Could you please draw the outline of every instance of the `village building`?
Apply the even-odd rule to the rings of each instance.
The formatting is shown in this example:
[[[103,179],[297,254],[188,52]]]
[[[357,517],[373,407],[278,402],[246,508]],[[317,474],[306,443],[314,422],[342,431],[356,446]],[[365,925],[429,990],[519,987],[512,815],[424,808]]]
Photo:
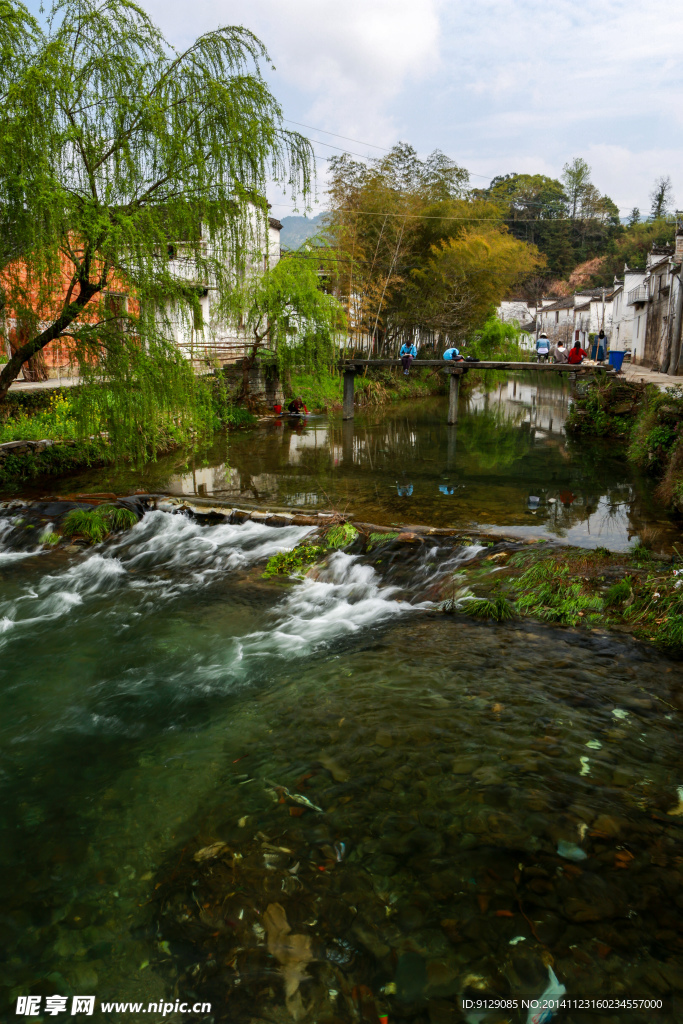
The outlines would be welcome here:
[[[645,271],[632,271],[624,264],[624,281],[615,280],[613,295],[612,322],[612,333],[610,341],[610,348],[615,351],[631,351],[633,362],[634,358],[635,335],[634,331],[635,323],[635,303],[631,298],[641,294],[637,290],[643,286],[645,275]]]
[[[196,267],[184,260],[180,246],[169,246],[169,260],[176,277],[186,280],[199,290],[199,307],[191,322],[177,314],[169,313],[173,340],[199,374],[233,363],[248,354],[250,339],[242,323],[229,321],[221,312],[222,306],[215,281],[196,281]],[[263,230],[263,215],[254,206],[250,226],[253,257],[246,273],[260,274],[276,265],[281,256],[280,235],[282,224],[276,219],[269,216],[267,230]],[[57,340],[50,343],[22,369],[26,381],[69,378],[75,372],[68,348],[63,342]],[[111,314],[124,316],[134,299],[124,279],[114,279],[103,295],[104,308]],[[8,329],[5,336],[5,351],[9,359],[14,348],[23,342],[24,329],[16,316],[9,316],[7,322]],[[48,305],[56,310],[60,307],[72,273],[71,264],[63,269],[63,292],[57,290]],[[94,306],[84,310],[84,320],[91,320],[98,315]]]
[[[583,348],[588,348],[590,336],[598,334],[601,329],[609,336],[612,324],[612,290],[601,289],[594,292],[582,292],[547,303],[536,314],[536,336],[545,333],[553,344],[561,342],[568,347],[578,341]]]

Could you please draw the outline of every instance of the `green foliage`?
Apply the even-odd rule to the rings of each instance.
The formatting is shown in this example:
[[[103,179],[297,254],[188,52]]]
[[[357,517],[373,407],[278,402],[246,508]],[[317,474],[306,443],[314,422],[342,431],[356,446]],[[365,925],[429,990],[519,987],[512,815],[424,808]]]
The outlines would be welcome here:
[[[314,256],[305,247],[303,251],[282,256],[278,262],[263,273],[246,275],[241,286],[232,288],[224,293],[225,314],[235,320],[242,319],[252,343],[251,359],[255,357],[260,347],[266,344],[275,354],[281,371],[295,367],[309,370],[326,366],[332,360],[340,335],[345,331],[346,321],[344,309],[340,302],[321,287]]]
[[[474,598],[463,603],[462,610],[469,616],[482,619],[491,619],[498,622],[506,621],[515,617],[515,608],[503,595],[497,595],[491,598]]]
[[[630,549],[629,553],[631,557],[636,564],[649,563],[652,561],[652,552],[639,542]]]
[[[331,214],[325,230],[340,258],[324,266],[338,294],[353,296],[349,304],[350,345],[354,347],[355,337],[372,336],[375,355],[396,355],[402,342],[414,340],[417,330],[438,336],[441,347],[458,342],[484,323],[491,311],[511,287],[543,262],[534,249],[519,242],[507,232],[498,204],[467,191],[468,173],[437,152],[421,161],[412,147],[399,143],[387,155],[367,165],[347,156],[331,158],[330,193]]]
[[[108,505],[100,505],[90,510],[82,509],[72,509],[65,515],[61,528],[65,536],[72,537],[76,535],[81,536],[93,545],[101,543],[111,532],[128,529],[137,523],[137,516],[130,509]]]
[[[468,342],[474,352],[481,360],[504,359],[514,361],[530,361],[531,357],[529,350],[522,348],[520,344],[521,331],[518,323],[509,323],[499,320],[496,314],[492,314],[486,321],[481,330],[474,332]]]
[[[288,396],[300,395],[303,399],[306,407],[312,410],[325,410],[341,406],[343,395],[343,379],[340,372],[323,364],[314,369],[308,370],[296,368],[292,369],[287,387]]]
[[[576,626],[586,614],[601,612],[603,605],[601,598],[587,589],[583,581],[572,578],[570,567],[550,561],[540,561],[525,571],[512,585],[518,594],[517,607],[521,612],[546,621]]]
[[[603,601],[606,608],[610,608],[620,604],[627,600],[632,595],[632,582],[630,576],[624,579],[619,581],[611,586],[604,595]]]
[[[49,546],[54,546],[58,544],[61,538],[59,534],[54,532],[49,528],[40,536],[40,543]]]
[[[382,545],[385,543],[398,537],[398,532],[378,533],[380,532],[370,532],[368,539],[368,543],[367,550],[370,551],[373,547]]]
[[[281,109],[267,88],[259,67],[269,58],[261,42],[243,27],[224,27],[200,36],[183,54],[173,50],[141,8],[128,0],[58,0],[41,27],[34,22],[7,42],[2,74],[10,74],[13,82],[0,111],[0,258],[3,267],[4,309],[17,323],[17,350],[0,374],[0,397],[28,359],[39,358],[44,346],[57,339],[86,377],[108,382],[82,411],[107,423],[116,447],[123,432],[129,449],[135,447],[134,431],[140,431],[139,450],[152,448],[160,435],[170,430],[171,406],[180,421],[202,405],[173,340],[178,323],[199,331],[200,297],[208,280],[222,295],[255,263],[261,266],[268,224],[265,187],[272,178],[306,194],[310,187],[311,144],[284,127]]]
[[[17,481],[32,480],[42,476],[58,475],[83,467],[106,462],[111,456],[104,439],[96,439],[56,444],[40,452],[26,452],[18,454],[5,454],[0,461],[0,488],[16,488]]]
[[[20,407],[14,417],[6,419],[0,425],[0,443],[18,440],[75,440],[80,436],[74,410],[73,396],[66,391],[47,393],[47,405],[33,413],[27,412]]]
[[[608,378],[604,375],[596,375],[595,379],[583,383],[571,407],[565,428],[574,435],[586,434],[592,437],[611,437],[627,440],[631,437],[637,416],[659,393],[655,386],[633,381]]]
[[[334,549],[343,548],[354,542],[359,534],[356,528],[350,523],[343,523],[332,527],[325,535],[325,543],[327,547]]]
[[[553,278],[566,278],[576,265],[605,252],[622,231],[616,206],[609,197],[601,195],[590,179],[591,169],[582,158],[577,158],[565,166],[562,181],[542,175],[512,174],[494,177],[487,189],[476,192],[483,198],[488,198],[498,203],[510,231],[515,238],[534,244],[547,259],[547,271]],[[525,281],[525,291],[530,298],[540,298],[551,282],[546,278],[537,278]],[[623,272],[623,260],[618,272]]]
[[[276,576],[300,576],[304,575],[308,567],[321,559],[326,553],[326,547],[305,542],[289,551],[278,552],[269,559],[262,575],[264,579]]]

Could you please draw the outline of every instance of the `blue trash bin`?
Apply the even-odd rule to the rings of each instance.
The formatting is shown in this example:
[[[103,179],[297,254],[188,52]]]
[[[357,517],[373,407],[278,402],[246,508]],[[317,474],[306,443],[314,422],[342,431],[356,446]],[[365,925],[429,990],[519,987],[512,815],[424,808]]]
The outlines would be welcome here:
[[[622,351],[609,351],[608,363],[618,372],[621,370],[625,353]]]

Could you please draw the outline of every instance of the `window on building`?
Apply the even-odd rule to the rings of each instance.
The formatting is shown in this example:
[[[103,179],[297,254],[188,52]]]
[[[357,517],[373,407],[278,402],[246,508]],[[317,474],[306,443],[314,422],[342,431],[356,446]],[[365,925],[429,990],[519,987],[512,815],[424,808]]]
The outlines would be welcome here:
[[[557,324],[559,321],[559,313],[557,310],[555,313],[555,323]]]

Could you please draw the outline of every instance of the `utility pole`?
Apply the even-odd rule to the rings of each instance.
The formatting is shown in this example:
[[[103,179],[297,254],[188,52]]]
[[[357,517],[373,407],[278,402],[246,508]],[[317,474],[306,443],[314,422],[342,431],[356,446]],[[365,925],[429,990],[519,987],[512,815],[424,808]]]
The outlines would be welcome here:
[[[674,320],[671,338],[670,355],[668,374],[672,376],[677,375],[681,344],[681,330],[683,318],[683,223],[683,213],[677,212],[676,221],[677,226],[675,244],[676,244],[675,259],[679,264],[678,289],[676,299]],[[673,288],[673,274],[671,287]]]

